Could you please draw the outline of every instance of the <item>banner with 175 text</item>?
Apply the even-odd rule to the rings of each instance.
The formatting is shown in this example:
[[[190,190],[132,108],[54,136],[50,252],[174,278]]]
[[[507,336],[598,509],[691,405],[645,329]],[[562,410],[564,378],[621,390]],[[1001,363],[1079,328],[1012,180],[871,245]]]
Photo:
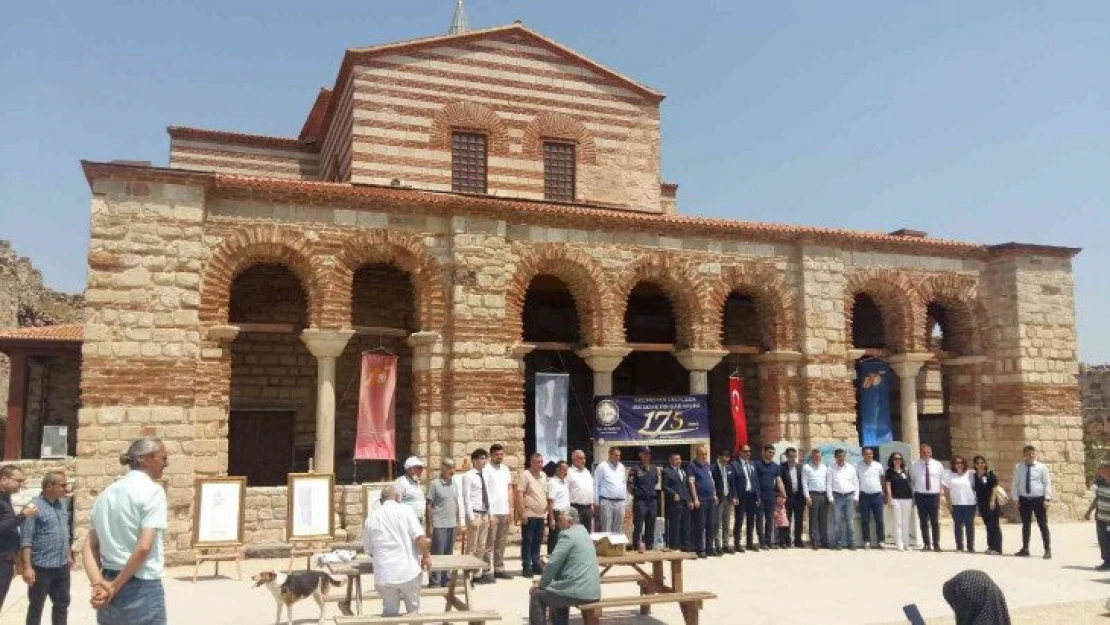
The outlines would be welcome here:
[[[694,444],[707,442],[709,438],[709,416],[707,395],[688,395],[667,397],[604,396],[596,398],[593,425],[593,436],[599,443],[612,444]]]

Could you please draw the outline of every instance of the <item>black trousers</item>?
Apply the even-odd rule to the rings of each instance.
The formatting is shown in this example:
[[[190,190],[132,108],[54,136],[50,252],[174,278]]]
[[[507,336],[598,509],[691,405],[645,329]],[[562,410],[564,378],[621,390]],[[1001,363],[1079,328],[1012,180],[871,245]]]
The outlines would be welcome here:
[[[799,493],[798,495],[787,498],[785,508],[793,533],[793,544],[796,546],[801,546],[803,541],[803,522],[805,515],[806,502],[803,494]]]
[[[673,550],[691,550],[690,523],[690,511],[686,500],[675,502],[673,497],[666,502],[665,514],[667,547]]]
[[[1044,549],[1048,551],[1051,545],[1049,528],[1047,522],[1047,512],[1045,506],[1045,501],[1043,497],[1027,497],[1021,496],[1019,500],[1019,512],[1022,524],[1022,548],[1027,550],[1030,542],[1032,517],[1035,516],[1041,536]]]
[[[746,540],[746,544],[749,548],[753,546],[753,534],[759,524],[756,519],[758,508],[758,500],[755,494],[751,493],[741,498],[735,507],[734,514],[734,525],[733,538],[735,547],[741,547],[742,530],[745,520],[747,525]],[[762,531],[760,528],[760,535]],[[760,538],[762,542],[762,536]]]
[[[699,553],[713,553],[713,543],[717,525],[717,506],[711,498],[701,500],[699,507],[692,511],[692,541],[694,549]]]
[[[655,540],[655,527],[658,507],[656,499],[636,499],[633,503],[633,527],[632,546],[637,549],[642,539],[647,550],[653,549]]]
[[[1102,559],[1104,565],[1110,565],[1110,533],[1110,523],[1096,520],[1096,527],[1098,542]]]
[[[763,504],[760,508],[760,512],[762,523],[757,528],[759,531],[759,539],[761,546],[770,546],[775,540],[775,529],[774,517],[776,502],[776,497],[774,493],[762,493],[762,500]]]
[[[927,548],[939,546],[939,494],[914,493],[914,499],[918,514],[923,547]]]
[[[579,523],[587,529],[587,532],[594,532],[593,521],[593,515],[590,505],[580,504],[572,504],[573,508],[579,512]]]
[[[28,590],[28,596],[29,602],[26,623],[30,625],[39,625],[46,599],[49,595],[52,605],[51,621],[53,625],[66,625],[67,621],[68,608],[70,604],[70,571],[68,567],[54,568],[45,568],[34,566],[35,582]]]
[[[7,594],[9,590],[14,574],[14,554],[0,554],[0,608],[2,608]]]
[[[1002,536],[1000,526],[1000,511],[997,507],[993,510],[990,509],[989,501],[978,502],[978,510],[986,529],[987,545],[988,550],[992,550],[996,552],[1001,552],[1002,548]]]

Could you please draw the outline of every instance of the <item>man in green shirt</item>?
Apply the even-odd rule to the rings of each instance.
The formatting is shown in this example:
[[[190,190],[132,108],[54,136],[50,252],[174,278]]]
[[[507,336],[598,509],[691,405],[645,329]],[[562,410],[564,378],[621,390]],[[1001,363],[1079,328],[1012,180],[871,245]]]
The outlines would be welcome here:
[[[540,580],[531,590],[529,624],[534,625],[548,625],[547,613],[550,608],[552,625],[566,625],[569,620],[569,607],[594,602],[600,599],[600,577],[595,547],[585,527],[579,524],[578,510],[571,508],[562,513],[559,518],[560,532],[559,539]]]

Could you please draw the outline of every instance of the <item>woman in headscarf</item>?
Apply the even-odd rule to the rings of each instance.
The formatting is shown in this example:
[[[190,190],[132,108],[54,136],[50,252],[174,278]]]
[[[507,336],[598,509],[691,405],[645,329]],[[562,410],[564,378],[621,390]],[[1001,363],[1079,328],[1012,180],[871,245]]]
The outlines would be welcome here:
[[[943,596],[954,611],[957,625],[1010,625],[1010,619],[1004,595],[995,582],[984,572],[977,570],[965,570],[947,581],[943,587]]]

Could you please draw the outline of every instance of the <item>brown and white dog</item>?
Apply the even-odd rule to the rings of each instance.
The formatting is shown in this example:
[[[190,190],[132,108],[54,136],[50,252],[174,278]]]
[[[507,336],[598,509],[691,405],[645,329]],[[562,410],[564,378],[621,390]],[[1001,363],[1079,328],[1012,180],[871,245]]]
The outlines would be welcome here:
[[[287,609],[288,625],[292,625],[292,607],[294,603],[311,596],[320,608],[319,624],[324,621],[324,599],[332,586],[341,586],[344,582],[332,578],[326,573],[318,571],[294,571],[287,574],[273,571],[264,571],[252,577],[256,587],[266,585],[273,595],[277,606],[275,625],[281,624],[282,607]]]

